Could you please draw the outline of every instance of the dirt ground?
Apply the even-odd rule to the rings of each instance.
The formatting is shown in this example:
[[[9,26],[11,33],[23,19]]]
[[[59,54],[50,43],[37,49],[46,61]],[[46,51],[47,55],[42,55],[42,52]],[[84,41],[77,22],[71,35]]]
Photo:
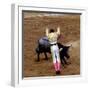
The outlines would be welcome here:
[[[61,76],[64,75],[79,75],[80,73],[80,15],[70,14],[65,15],[63,14],[58,15],[42,13],[25,12],[23,12],[23,53],[24,57],[23,66],[23,76],[26,77],[31,77],[48,76],[56,76],[55,71],[54,69],[52,60],[51,55],[48,55],[49,59],[48,61],[44,60],[44,54],[40,55],[40,62],[36,62],[37,57],[35,51],[35,47],[36,49],[38,39],[45,35],[45,29],[46,27],[53,28],[56,30],[57,26],[60,26],[61,30],[61,34],[62,36],[60,40],[58,41],[65,45],[66,44],[72,44],[72,46],[69,51],[70,57],[70,59],[68,61],[72,63],[68,65],[66,65],[65,69],[63,66],[62,69]]]

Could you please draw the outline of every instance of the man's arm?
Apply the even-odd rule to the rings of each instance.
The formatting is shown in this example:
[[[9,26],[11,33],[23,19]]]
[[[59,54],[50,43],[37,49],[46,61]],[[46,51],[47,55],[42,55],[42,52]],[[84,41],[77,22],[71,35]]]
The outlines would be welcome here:
[[[60,27],[57,27],[57,34],[60,35]]]
[[[48,28],[46,28],[46,35],[48,38]]]

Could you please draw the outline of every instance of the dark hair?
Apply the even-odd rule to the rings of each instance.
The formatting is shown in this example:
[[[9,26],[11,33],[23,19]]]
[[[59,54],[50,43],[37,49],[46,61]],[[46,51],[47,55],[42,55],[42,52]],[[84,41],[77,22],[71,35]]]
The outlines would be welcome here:
[[[55,32],[54,31],[54,29],[50,29],[49,33]]]

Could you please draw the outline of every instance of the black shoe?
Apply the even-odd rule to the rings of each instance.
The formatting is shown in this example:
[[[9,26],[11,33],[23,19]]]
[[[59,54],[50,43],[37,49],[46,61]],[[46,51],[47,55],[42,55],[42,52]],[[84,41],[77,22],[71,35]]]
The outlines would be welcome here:
[[[60,71],[56,71],[56,75],[59,75],[60,73]]]

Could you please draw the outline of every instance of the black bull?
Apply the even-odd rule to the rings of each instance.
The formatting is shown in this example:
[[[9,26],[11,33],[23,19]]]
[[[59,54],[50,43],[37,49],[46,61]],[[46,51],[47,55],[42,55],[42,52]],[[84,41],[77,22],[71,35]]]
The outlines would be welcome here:
[[[51,53],[50,49],[50,45],[47,37],[43,37],[38,40],[38,44],[36,49],[37,57],[37,61],[40,61],[40,58],[39,57],[41,53],[44,53],[46,61],[47,60],[48,60],[47,52],[48,53],[52,54]],[[62,65],[67,64],[66,58],[67,59],[71,58],[70,57],[68,53],[69,49],[70,46],[65,46],[60,43],[57,43],[58,46],[60,51],[59,53],[60,53],[60,57]],[[61,49],[62,50],[60,50],[60,49]]]

